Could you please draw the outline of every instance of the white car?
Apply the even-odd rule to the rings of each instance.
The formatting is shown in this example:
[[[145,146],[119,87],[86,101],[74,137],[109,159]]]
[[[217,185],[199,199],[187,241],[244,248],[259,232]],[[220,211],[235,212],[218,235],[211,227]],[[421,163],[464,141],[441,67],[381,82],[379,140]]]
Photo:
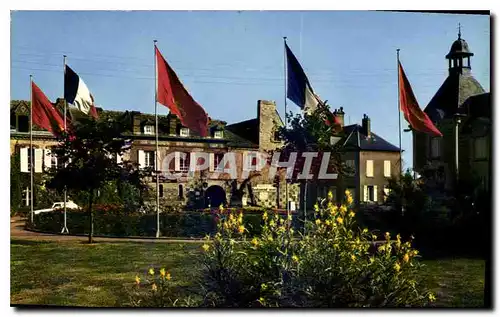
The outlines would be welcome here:
[[[55,202],[52,206],[51,208],[42,209],[36,210],[35,209],[34,214],[38,214],[47,212],[51,212],[56,210],[60,210],[64,209],[64,202]],[[81,208],[72,201],[67,201],[66,204],[66,208],[69,209],[79,209]]]

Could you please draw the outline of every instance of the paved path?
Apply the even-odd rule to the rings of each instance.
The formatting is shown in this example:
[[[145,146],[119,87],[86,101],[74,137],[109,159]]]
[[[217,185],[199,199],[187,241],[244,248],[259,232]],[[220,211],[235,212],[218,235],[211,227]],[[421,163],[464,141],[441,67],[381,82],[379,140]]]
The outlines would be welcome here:
[[[29,231],[24,229],[24,226],[26,219],[19,217],[10,217],[11,225],[10,224],[11,232],[11,239],[31,240],[40,241],[75,241],[88,242],[88,236],[80,236],[56,234],[48,234]],[[164,238],[115,238],[93,237],[94,242],[130,242],[153,243],[161,242],[162,243],[200,243],[205,242],[201,239],[186,239]]]

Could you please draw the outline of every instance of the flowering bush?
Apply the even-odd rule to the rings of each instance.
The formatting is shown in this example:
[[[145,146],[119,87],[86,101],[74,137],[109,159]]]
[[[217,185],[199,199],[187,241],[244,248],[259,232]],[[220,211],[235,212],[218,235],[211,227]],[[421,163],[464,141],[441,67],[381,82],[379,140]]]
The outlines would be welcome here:
[[[241,213],[223,212],[217,226],[217,232],[213,237],[209,237],[203,246],[204,254],[203,287],[206,293],[203,305],[214,307],[380,307],[425,306],[435,299],[434,295],[423,289],[418,281],[418,272],[420,265],[417,260],[418,251],[411,248],[411,241],[403,242],[398,234],[393,241],[388,233],[375,251],[370,251],[376,239],[367,229],[360,229],[356,224],[354,211],[349,208],[352,203],[352,195],[346,190],[346,203],[339,206],[334,203],[331,193],[323,206],[315,205],[315,220],[305,223],[305,233],[293,232],[291,215],[285,216],[265,212],[262,216],[263,226],[261,234],[250,239],[246,238],[246,230]]]

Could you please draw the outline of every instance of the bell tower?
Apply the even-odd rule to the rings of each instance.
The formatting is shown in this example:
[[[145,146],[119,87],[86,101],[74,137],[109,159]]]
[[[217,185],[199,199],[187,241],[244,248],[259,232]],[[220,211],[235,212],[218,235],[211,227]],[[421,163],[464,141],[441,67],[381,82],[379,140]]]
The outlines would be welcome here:
[[[461,38],[461,27],[459,23],[458,32],[458,40],[454,41],[449,52],[446,56],[449,62],[449,74],[456,73],[463,74],[470,73],[471,66],[470,65],[470,57],[474,55],[469,49],[467,42]]]

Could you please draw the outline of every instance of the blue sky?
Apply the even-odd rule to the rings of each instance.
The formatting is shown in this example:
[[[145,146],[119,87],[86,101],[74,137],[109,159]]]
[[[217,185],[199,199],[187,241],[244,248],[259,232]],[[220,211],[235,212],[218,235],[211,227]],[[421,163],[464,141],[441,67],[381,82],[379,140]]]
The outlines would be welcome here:
[[[29,74],[33,75],[36,82],[52,101],[63,95],[63,53],[68,56],[68,64],[84,79],[94,96],[98,105],[111,110],[135,110],[154,113],[154,98],[153,39],[158,40],[158,47],[190,92],[212,117],[231,123],[255,117],[257,99],[276,100],[280,113],[284,111],[283,48],[282,36],[287,36],[289,45],[304,68],[316,92],[334,108],[343,106],[346,113],[345,124],[360,123],[364,112],[370,117],[373,131],[398,146],[397,78],[396,49],[400,48],[401,61],[421,107],[425,107],[447,76],[447,62],[444,57],[457,37],[458,23],[462,24],[462,35],[475,55],[471,61],[472,71],[485,90],[490,91],[490,16],[354,11],[203,11],[140,11],[132,12],[110,11],[49,11],[39,12],[12,12],[11,53],[11,99],[29,99]],[[409,167],[412,161],[411,134],[407,133],[403,135],[404,161]],[[292,102],[288,101],[289,109],[299,111]],[[168,114],[168,109],[160,106],[160,113]]]

